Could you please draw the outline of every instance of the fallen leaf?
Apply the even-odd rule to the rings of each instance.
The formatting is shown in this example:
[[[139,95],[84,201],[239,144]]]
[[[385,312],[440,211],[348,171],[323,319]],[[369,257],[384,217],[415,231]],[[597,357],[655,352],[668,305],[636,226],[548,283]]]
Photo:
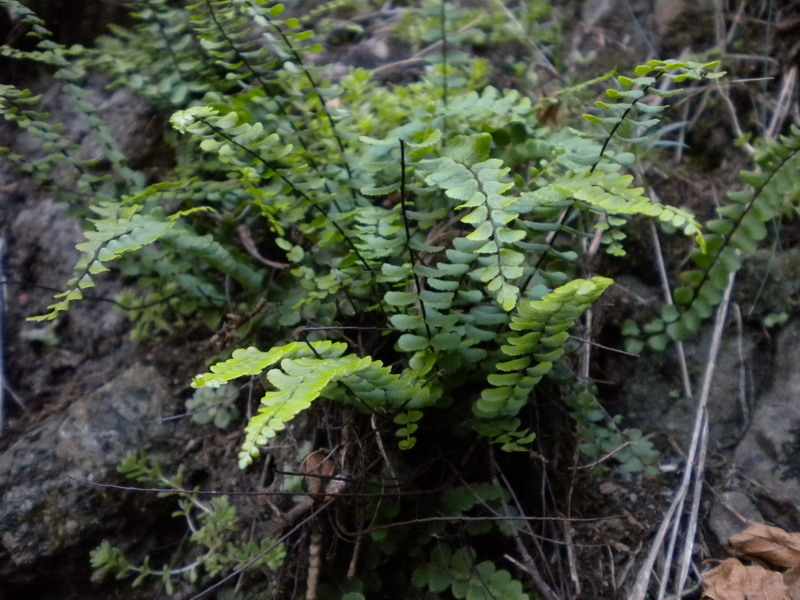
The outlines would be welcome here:
[[[704,599],[711,600],[796,600],[791,596],[781,573],[768,570],[760,566],[744,566],[738,559],[727,559],[713,569],[702,574],[702,580],[704,588]]]
[[[788,533],[781,528],[773,527],[751,521],[747,528],[731,537],[728,544],[729,549],[732,553],[745,555],[763,560],[775,565],[783,567],[793,567],[800,566],[800,533]]]
[[[784,582],[789,590],[790,596],[792,600],[800,600],[800,567],[795,567],[785,572],[783,575]]]

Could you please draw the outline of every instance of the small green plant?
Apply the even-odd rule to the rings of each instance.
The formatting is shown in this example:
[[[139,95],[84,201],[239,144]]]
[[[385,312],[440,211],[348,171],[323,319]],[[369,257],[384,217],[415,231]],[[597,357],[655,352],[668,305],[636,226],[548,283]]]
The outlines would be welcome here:
[[[513,579],[508,571],[497,568],[492,561],[483,561],[476,564],[475,552],[470,548],[460,548],[454,552],[450,546],[444,543],[437,546],[431,553],[430,562],[416,569],[413,576],[415,585],[428,589],[436,595],[449,590],[455,599],[488,600],[501,598],[505,600],[527,600],[531,597],[523,591],[520,582]]]
[[[576,423],[576,430],[581,443],[579,447],[582,454],[589,462],[593,474],[598,476],[610,472],[609,465],[614,465],[614,471],[618,473],[641,474],[653,476],[658,474],[657,464],[661,455],[639,429],[633,428],[620,429],[622,416],[610,417],[597,400],[597,391],[595,386],[579,385],[567,397],[566,402]]]
[[[219,429],[225,429],[238,420],[240,415],[239,411],[235,403],[238,393],[234,386],[227,385],[215,388],[206,387],[196,390],[186,404],[187,411],[191,413],[193,421],[201,425],[212,424]]]
[[[178,509],[172,515],[185,519],[190,532],[189,547],[173,558],[184,561],[177,566],[168,563],[154,568],[148,555],[141,564],[132,564],[122,551],[106,540],[91,553],[91,564],[94,571],[92,580],[101,581],[110,575],[118,579],[133,577],[132,587],[137,587],[150,578],[160,580],[166,592],[171,595],[176,593],[179,581],[192,586],[207,578],[235,571],[268,568],[274,572],[280,568],[285,558],[284,545],[273,540],[247,541],[240,527],[237,512],[226,496],[217,496],[207,502],[199,499],[195,493],[186,490],[183,469],[171,476],[166,475],[159,464],[140,454],[130,453],[117,470],[129,479],[147,485],[164,489],[163,497],[177,496]]]

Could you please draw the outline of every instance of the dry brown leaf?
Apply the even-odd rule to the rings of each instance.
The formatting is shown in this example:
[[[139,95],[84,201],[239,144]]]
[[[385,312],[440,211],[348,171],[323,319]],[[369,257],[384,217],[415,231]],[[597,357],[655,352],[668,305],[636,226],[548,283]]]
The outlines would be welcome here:
[[[784,582],[788,589],[792,600],[800,600],[800,567],[794,567],[783,574]]]
[[[738,559],[727,559],[718,566],[702,575],[704,590],[704,599],[713,600],[794,600],[784,582],[782,574],[774,571],[770,571],[760,566],[744,566]]]
[[[782,529],[758,523],[751,522],[746,529],[736,534],[730,538],[728,545],[731,552],[737,554],[741,554],[760,559],[781,567],[793,567],[800,566],[800,533],[788,533]]]

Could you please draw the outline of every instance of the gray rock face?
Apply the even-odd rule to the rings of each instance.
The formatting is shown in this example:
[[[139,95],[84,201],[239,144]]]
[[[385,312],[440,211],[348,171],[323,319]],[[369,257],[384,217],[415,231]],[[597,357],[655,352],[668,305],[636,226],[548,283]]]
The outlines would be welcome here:
[[[624,385],[631,420],[646,431],[667,431],[684,447],[688,444],[695,416],[695,402],[684,398],[680,376],[680,367],[673,349],[664,355],[648,356],[647,360],[638,361],[635,373]],[[750,397],[754,380],[763,381],[766,365],[756,359],[756,342],[750,333],[744,332],[741,336],[731,335],[723,339],[717,360],[708,403],[711,448],[725,446],[741,436],[743,423],[748,409],[743,403],[744,398]],[[696,339],[685,343],[687,362],[690,366],[694,396],[699,395],[710,343],[710,331]]]
[[[759,399],[750,428],[736,449],[734,460],[739,472],[752,484],[752,492],[762,500],[759,507],[769,519],[780,525],[796,530],[800,523],[800,370],[798,366],[800,362],[800,323],[796,321],[780,332],[772,389]]]
[[[166,385],[154,368],[135,364],[94,392],[76,401],[65,410],[50,416],[42,423],[22,436],[0,456],[0,580],[12,584],[23,585],[44,575],[38,567],[41,562],[58,555],[62,561],[81,540],[93,539],[92,533],[113,523],[117,507],[114,502],[102,501],[102,490],[79,480],[103,482],[117,479],[114,471],[126,453],[148,445],[166,433],[166,426],[161,423],[161,410],[168,398]],[[85,568],[88,563],[88,556],[83,552],[71,558]]]

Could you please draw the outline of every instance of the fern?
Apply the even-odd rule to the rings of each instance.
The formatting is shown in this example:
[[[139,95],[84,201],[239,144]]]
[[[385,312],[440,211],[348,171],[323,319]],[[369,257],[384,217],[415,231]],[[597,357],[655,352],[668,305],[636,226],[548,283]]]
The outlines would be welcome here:
[[[163,218],[141,214],[137,206],[122,208],[116,204],[96,206],[92,209],[102,217],[95,221],[96,231],[86,232],[87,241],[76,246],[84,254],[75,266],[76,275],[66,283],[66,290],[54,297],[62,299],[48,307],[49,313],[29,319],[32,321],[52,320],[69,308],[72,302],[84,298],[83,291],[95,286],[94,276],[109,270],[106,263],[118,259],[125,254],[139,249],[160,239],[173,227],[173,223]]]
[[[569,373],[570,329],[613,282],[603,276],[580,278],[582,241],[600,229],[610,252],[620,254],[627,220],[641,215],[670,225],[698,242],[700,263],[731,261],[727,246],[746,250],[746,241],[764,237],[760,225],[774,213],[783,175],[797,160],[776,150],[767,162],[768,179],[749,178],[755,189],[707,238],[690,211],[651,203],[629,173],[648,151],[668,143],[662,120],[667,108],[647,105],[648,97],[676,94],[660,85],[716,77],[716,63],[653,61],[622,78],[586,119],[586,129],[555,131],[537,124],[534,103],[520,92],[485,86],[486,63],[449,54],[444,64],[429,67],[419,82],[382,87],[364,70],[327,78],[307,60],[319,48],[297,19],[283,17],[281,5],[267,7],[263,0],[201,0],[182,10],[166,0],[124,0],[138,19],[134,30],[115,29],[92,50],[49,45],[43,25],[11,0],[0,0],[28,20],[41,39],[35,51],[2,50],[9,58],[38,60],[73,85],[64,89],[88,119],[113,170],[114,180],[73,159],[74,146],[39,108],[37,97],[13,87],[0,87],[0,113],[39,138],[49,151],[34,174],[43,176],[47,169],[84,169],[74,195],[91,195],[94,212],[75,274],[43,320],[60,315],[114,265],[139,288],[126,291],[143,330],[166,327],[174,313],[216,329],[227,313],[248,315],[220,332],[269,349],[243,348],[195,378],[192,407],[212,408],[206,418],[226,426],[233,413],[216,392],[241,377],[259,377],[265,388],[257,414],[248,421],[237,462],[246,469],[296,417],[322,399],[348,405],[370,416],[379,453],[362,464],[390,463],[380,429],[393,420],[398,447],[410,451],[432,417],[459,436],[479,434],[508,451],[528,449],[534,437],[525,408],[543,377]],[[117,85],[136,90],[170,118],[177,165],[167,181],[141,189],[143,177],[131,170],[81,88],[80,68],[103,70]],[[452,550],[445,539],[450,526],[438,523],[436,550],[423,547],[432,537],[419,541],[414,582],[434,595],[449,591],[455,598],[526,600],[521,584],[490,561],[479,562],[471,549]],[[623,464],[631,470],[653,458],[651,446],[633,430],[615,437],[609,428],[580,426],[596,403],[583,398],[571,408],[588,457],[629,436],[632,444]],[[457,518],[481,505],[496,510],[507,501],[501,488],[480,483],[446,487],[433,514]],[[171,576],[168,570],[136,569],[108,545],[95,554],[98,572]],[[395,518],[403,503],[387,498],[379,472],[370,466],[352,478],[378,490],[377,511]],[[201,519],[192,541],[209,548],[232,515],[225,503],[217,503],[218,520]],[[212,575],[242,565],[269,548],[255,544],[204,564]],[[467,530],[475,535],[493,526],[475,522]],[[705,283],[697,279],[697,298],[709,296]],[[373,531],[364,544],[381,544],[380,532]],[[438,12],[437,31],[446,31],[446,20]],[[292,334],[309,342],[284,343]],[[8,154],[22,168],[26,157]]]
[[[653,106],[643,101],[650,94],[666,98],[674,96],[683,90],[656,87],[657,83],[665,79],[679,85],[687,81],[720,78],[724,73],[712,71],[719,66],[718,62],[700,63],[674,60],[664,61],[652,60],[635,68],[636,77],[617,76],[621,90],[611,88],[606,91],[607,100],[594,103],[603,116],[585,114],[584,117],[596,130],[570,130],[562,150],[554,159],[552,173],[559,166],[565,170],[563,175],[550,181],[543,180],[537,199],[549,203],[563,199],[570,199],[570,208],[565,215],[570,213],[576,202],[586,202],[595,210],[602,211],[604,218],[597,226],[605,232],[603,239],[612,255],[625,255],[621,243],[626,235],[618,228],[625,223],[624,217],[628,215],[645,214],[671,224],[696,238],[701,247],[704,242],[699,224],[689,212],[673,207],[663,207],[654,204],[644,197],[640,188],[629,188],[632,177],[618,174],[620,167],[631,167],[640,156],[643,150],[658,144],[662,133],[656,127],[662,121],[658,116],[668,108],[661,104]],[[623,150],[614,150],[611,146],[621,146]],[[563,216],[559,221],[560,226],[565,221]],[[639,118],[640,111],[646,118]]]
[[[194,378],[193,387],[218,386],[238,377],[256,375],[280,361],[280,366],[266,371],[266,377],[275,390],[262,396],[259,414],[252,418],[246,428],[246,436],[239,455],[239,466],[246,469],[260,453],[260,449],[285,428],[287,423],[321,396],[342,398],[342,392],[331,386],[339,381],[353,400],[373,409],[380,406],[406,406],[413,409],[428,404],[429,394],[412,381],[402,381],[379,362],[368,357],[362,358],[352,355],[344,355],[348,345],[342,343],[318,342],[307,345],[296,342],[264,352],[251,348],[235,351],[232,358],[211,368],[211,372]]]
[[[171,6],[169,0],[124,0],[137,24],[132,30],[110,25],[113,35],[98,39],[98,50],[92,55],[94,64],[112,79],[112,87],[126,87],[134,90],[155,105],[169,111],[184,107],[213,90],[228,91],[233,86],[224,79],[224,74],[200,48],[185,10]]]
[[[478,261],[479,267],[469,273],[470,277],[483,283],[504,310],[511,311],[516,305],[519,295],[519,288],[512,282],[523,274],[524,255],[514,245],[525,237],[525,232],[514,227],[514,222],[519,215],[519,207],[515,198],[504,195],[514,186],[506,178],[508,168],[502,168],[502,160],[488,158],[491,135],[481,134],[470,138],[456,139],[447,147],[449,156],[422,161],[420,168],[431,174],[426,177],[426,182],[444,190],[448,197],[462,202],[456,209],[470,208],[470,212],[460,220],[476,228],[465,239],[484,243],[474,251],[482,256]]]
[[[488,381],[492,387],[485,389],[473,407],[475,415],[484,419],[515,416],[526,403],[534,386],[552,369],[553,365],[565,352],[564,346],[569,338],[568,330],[583,313],[614,282],[601,276],[587,280],[576,279],[558,288],[538,301],[522,301],[519,306],[519,314],[512,316],[510,327],[513,331],[526,332],[518,336],[511,335],[500,350],[510,359],[496,365],[497,372],[489,376]]]
[[[777,142],[762,149],[755,160],[760,172],[743,171],[740,178],[750,189],[728,193],[731,204],[716,208],[719,218],[706,223],[708,231],[706,249],[693,253],[692,260],[700,268],[680,274],[686,286],[676,289],[674,293],[675,305],[668,305],[663,308],[660,321],[654,324],[653,330],[662,329],[670,339],[679,340],[696,331],[704,320],[711,316],[714,307],[720,303],[730,275],[740,269],[743,257],[752,255],[767,235],[766,222],[782,214],[785,200],[796,186],[796,174],[800,168],[800,129],[793,126],[789,136],[784,136]]]
[[[643,215],[655,218],[680,230],[686,235],[694,237],[702,249],[705,243],[701,225],[690,211],[667,205],[655,204],[645,196],[643,188],[632,188],[633,177],[630,175],[608,174],[600,172],[588,173],[577,173],[573,172],[531,193],[529,197],[540,206],[569,199],[583,203],[592,210],[606,217],[610,224],[621,225],[624,221],[614,220],[608,215],[619,216]]]

